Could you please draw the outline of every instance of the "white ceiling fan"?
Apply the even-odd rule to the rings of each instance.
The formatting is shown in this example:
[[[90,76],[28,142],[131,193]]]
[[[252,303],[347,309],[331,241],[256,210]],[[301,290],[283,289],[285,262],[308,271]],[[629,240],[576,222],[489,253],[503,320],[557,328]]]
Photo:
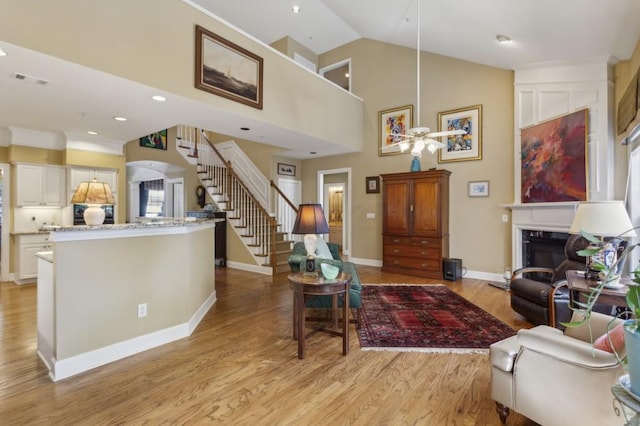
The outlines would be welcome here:
[[[395,142],[385,146],[381,149],[382,153],[401,152],[405,152],[410,149],[411,154],[415,157],[420,157],[422,152],[426,148],[430,153],[434,153],[439,149],[444,148],[446,145],[432,138],[467,134],[466,131],[461,129],[437,132],[431,132],[428,127],[420,127],[420,57],[421,53],[420,46],[421,24],[421,17],[420,6],[421,0],[417,0],[417,66],[417,109],[416,107],[417,127],[412,128],[405,134],[394,133],[388,134]]]

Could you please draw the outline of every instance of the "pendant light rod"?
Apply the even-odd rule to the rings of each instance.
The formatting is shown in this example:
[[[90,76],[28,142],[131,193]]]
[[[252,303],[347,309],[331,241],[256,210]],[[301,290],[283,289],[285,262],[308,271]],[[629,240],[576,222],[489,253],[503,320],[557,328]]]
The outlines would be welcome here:
[[[417,74],[416,78],[417,82],[416,86],[417,88],[417,104],[416,113],[417,115],[416,120],[417,126],[414,127],[420,127],[420,95],[421,97],[420,88],[420,49],[421,27],[421,13],[420,6],[421,0],[417,0],[417,55],[417,60],[416,58],[417,66]]]

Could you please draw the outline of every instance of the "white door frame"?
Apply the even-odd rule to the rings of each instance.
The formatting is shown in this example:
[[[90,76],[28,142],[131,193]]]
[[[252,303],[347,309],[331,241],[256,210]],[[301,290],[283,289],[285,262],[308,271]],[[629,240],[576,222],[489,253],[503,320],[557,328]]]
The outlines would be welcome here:
[[[10,237],[9,226],[11,219],[11,213],[9,200],[10,198],[10,165],[6,163],[0,163],[0,167],[3,172],[3,176],[2,183],[3,187],[2,206],[2,222],[0,250],[0,281],[6,282],[10,280],[9,276],[10,266]]]
[[[318,203],[324,206],[324,175],[347,173],[347,181],[345,190],[343,224],[343,243],[342,253],[347,256],[351,255],[352,234],[351,236],[352,210],[352,170],[349,166],[348,168],[344,168],[324,170],[319,170],[317,173],[317,193]]]
[[[171,217],[183,217],[186,215],[184,207],[185,203],[184,196],[184,178],[178,178],[164,179],[165,201],[165,206],[166,216]],[[175,191],[175,185],[181,185],[181,191]],[[182,210],[176,214],[176,203],[178,206],[178,210]],[[176,192],[179,192],[178,199],[175,198]]]

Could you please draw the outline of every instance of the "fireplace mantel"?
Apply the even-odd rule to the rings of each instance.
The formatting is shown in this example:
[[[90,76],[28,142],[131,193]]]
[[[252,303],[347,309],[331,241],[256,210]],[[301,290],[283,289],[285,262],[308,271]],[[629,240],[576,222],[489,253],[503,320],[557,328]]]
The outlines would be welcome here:
[[[529,230],[551,231],[562,232],[568,232],[574,217],[578,202],[556,202],[552,203],[528,203],[506,204],[500,206],[512,210],[512,267],[514,270],[522,267],[522,230]]]

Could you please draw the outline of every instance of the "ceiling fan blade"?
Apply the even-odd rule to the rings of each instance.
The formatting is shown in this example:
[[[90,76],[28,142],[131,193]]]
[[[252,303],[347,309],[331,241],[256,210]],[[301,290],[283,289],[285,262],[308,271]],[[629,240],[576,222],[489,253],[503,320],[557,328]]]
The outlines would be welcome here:
[[[456,135],[463,135],[467,133],[467,132],[461,129],[460,129],[455,130],[430,133],[426,136],[431,137],[438,137]]]

